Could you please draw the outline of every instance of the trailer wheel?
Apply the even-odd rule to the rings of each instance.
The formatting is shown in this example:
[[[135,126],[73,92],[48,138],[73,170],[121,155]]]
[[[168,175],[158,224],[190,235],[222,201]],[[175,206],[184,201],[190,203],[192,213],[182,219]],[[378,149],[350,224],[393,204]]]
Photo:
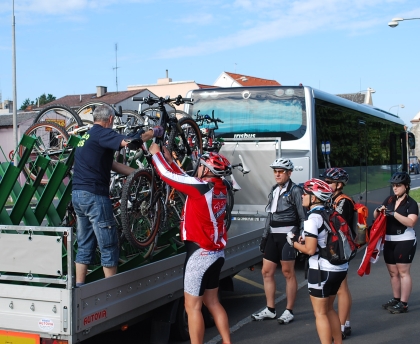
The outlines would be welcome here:
[[[188,324],[188,318],[184,305],[184,298],[182,297],[179,302],[177,311],[176,315],[176,319],[174,324],[172,324],[171,333],[171,334],[174,338],[175,339],[182,341],[186,341],[190,339],[189,335]]]

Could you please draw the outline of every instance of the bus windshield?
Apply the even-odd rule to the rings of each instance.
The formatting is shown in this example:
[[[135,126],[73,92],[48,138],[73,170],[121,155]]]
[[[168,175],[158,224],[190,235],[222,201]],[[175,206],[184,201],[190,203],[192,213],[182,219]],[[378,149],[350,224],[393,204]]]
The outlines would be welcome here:
[[[297,140],[305,134],[307,125],[306,120],[305,100],[303,87],[280,87],[220,88],[193,91],[194,104],[189,106],[189,114],[194,117],[199,109],[201,115],[207,114],[211,116],[213,109],[215,117],[220,119],[225,123],[219,123],[215,134],[219,137],[230,138],[248,138],[281,137],[281,141]]]

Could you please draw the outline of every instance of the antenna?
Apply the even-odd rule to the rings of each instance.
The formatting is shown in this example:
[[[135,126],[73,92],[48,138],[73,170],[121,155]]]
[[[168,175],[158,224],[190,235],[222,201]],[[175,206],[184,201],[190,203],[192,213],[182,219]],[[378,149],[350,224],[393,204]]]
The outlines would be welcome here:
[[[116,76],[116,90],[118,94],[118,82],[117,69],[119,68],[117,64],[117,55],[118,45],[116,42],[115,47],[115,53],[116,63],[114,68],[113,66],[113,70],[115,70]]]

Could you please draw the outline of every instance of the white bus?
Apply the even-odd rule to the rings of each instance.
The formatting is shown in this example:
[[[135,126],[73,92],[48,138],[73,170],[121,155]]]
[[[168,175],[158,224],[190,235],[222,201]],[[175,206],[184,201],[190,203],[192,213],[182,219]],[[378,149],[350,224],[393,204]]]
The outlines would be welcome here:
[[[350,174],[350,180],[344,191],[353,197],[355,201],[367,204],[370,209],[376,207],[390,192],[389,177],[401,167],[404,171],[407,164],[407,136],[413,150],[414,136],[406,132],[403,121],[398,117],[388,112],[364,104],[360,104],[305,86],[272,86],[263,87],[217,88],[191,91],[187,96],[194,98],[194,103],[186,108],[189,115],[194,116],[199,109],[201,114],[209,114],[221,119],[216,135],[226,140],[221,152],[225,154],[233,163],[237,163],[239,153],[244,159],[245,163],[251,170],[250,175],[242,176],[236,172],[235,177],[242,188],[235,196],[235,211],[261,214],[264,210],[270,186],[275,183],[270,164],[279,155],[292,159],[295,169],[291,179],[300,184],[313,177],[319,177],[326,167],[342,167]]]

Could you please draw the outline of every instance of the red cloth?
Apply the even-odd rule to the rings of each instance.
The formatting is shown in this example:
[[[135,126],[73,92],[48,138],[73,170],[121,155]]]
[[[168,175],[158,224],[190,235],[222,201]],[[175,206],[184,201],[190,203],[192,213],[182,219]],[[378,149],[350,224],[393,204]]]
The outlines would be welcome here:
[[[385,238],[386,228],[386,216],[381,212],[374,222],[371,228],[370,233],[370,239],[365,251],[361,264],[358,270],[358,273],[361,277],[365,275],[369,275],[370,271],[371,263],[376,263],[379,258],[379,254],[381,249],[382,249]]]

